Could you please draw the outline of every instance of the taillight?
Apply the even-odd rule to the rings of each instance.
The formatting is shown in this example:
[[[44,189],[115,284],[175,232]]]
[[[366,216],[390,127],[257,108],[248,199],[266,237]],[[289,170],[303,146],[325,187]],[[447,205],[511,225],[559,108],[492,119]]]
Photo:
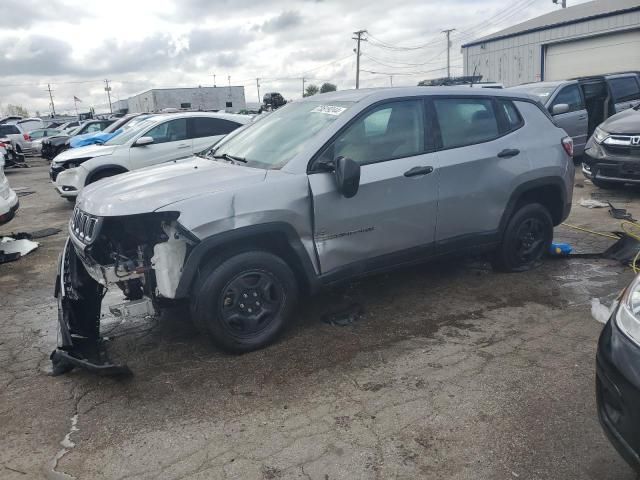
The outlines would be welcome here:
[[[24,132],[23,137],[25,141],[30,141],[31,139],[29,134]]]
[[[573,157],[574,153],[574,148],[573,141],[571,137],[564,137],[561,142],[564,149],[568,156]]]

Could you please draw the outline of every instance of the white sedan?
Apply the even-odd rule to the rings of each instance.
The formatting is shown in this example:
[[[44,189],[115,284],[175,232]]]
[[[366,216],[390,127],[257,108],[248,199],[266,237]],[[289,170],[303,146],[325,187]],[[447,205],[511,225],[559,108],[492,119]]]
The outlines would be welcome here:
[[[162,163],[189,157],[205,150],[232,131],[252,121],[250,116],[223,113],[197,112],[183,112],[155,115],[140,122],[130,129],[125,129],[102,145],[93,145],[66,150],[53,159],[50,169],[50,177],[58,193],[72,202],[85,186],[103,178]]]

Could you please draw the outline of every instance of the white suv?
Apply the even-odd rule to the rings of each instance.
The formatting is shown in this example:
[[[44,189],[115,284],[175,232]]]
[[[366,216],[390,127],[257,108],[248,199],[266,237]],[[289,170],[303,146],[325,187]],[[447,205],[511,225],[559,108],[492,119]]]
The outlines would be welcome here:
[[[50,168],[50,177],[61,196],[73,202],[84,186],[103,178],[161,163],[188,157],[209,147],[230,132],[252,120],[250,116],[221,113],[195,112],[155,115],[139,123],[132,129],[126,129],[102,145],[94,145],[76,148],[65,151],[54,158]]]

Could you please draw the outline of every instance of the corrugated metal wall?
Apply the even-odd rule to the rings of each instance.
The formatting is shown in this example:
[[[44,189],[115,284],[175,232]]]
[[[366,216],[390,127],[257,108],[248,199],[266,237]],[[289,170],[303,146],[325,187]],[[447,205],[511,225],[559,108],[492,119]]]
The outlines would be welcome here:
[[[553,43],[632,29],[640,29],[640,11],[636,11],[589,20],[568,25],[560,26],[507,38],[470,46],[462,49],[464,69],[464,75],[479,74],[483,76],[483,81],[502,82],[506,87],[541,80],[543,46]]]

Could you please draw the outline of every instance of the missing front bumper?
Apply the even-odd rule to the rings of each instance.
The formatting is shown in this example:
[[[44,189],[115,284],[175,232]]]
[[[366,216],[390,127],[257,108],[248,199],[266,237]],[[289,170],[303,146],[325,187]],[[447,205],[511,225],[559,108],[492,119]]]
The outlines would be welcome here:
[[[69,239],[68,239],[60,256],[54,294],[57,299],[58,309],[58,345],[50,356],[54,375],[65,373],[76,367],[80,367],[96,373],[107,375],[129,375],[132,371],[125,365],[114,364],[109,358],[100,335],[100,316],[102,300],[106,289],[89,275],[77,255]]]

